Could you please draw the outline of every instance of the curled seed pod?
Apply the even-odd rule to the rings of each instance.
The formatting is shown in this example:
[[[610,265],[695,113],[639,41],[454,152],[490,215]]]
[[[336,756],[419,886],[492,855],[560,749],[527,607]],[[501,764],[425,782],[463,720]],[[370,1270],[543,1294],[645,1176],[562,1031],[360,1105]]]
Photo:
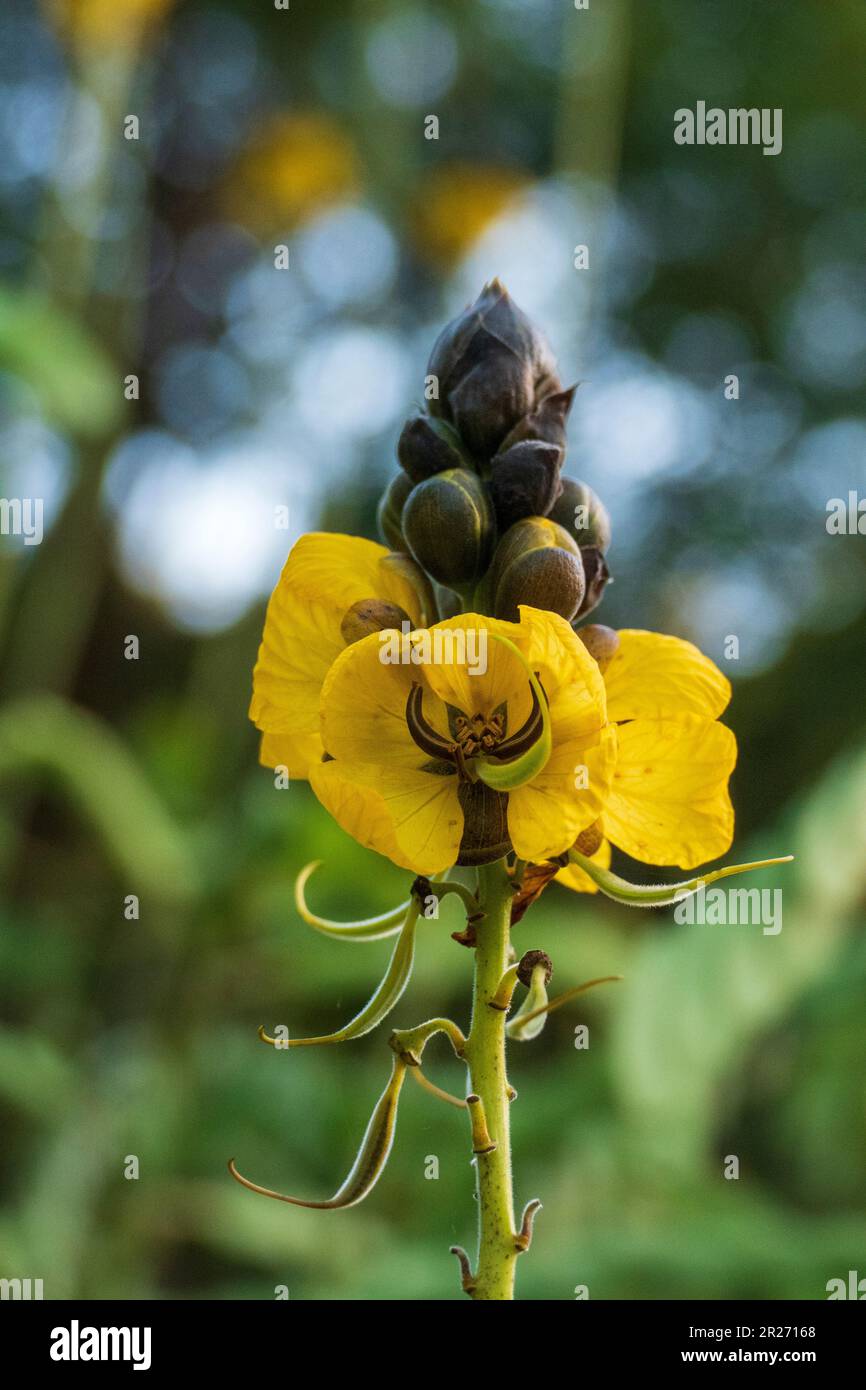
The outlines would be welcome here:
[[[311,876],[320,865],[322,861],[313,861],[302,869],[296,880],[294,894],[296,908],[303,921],[323,934],[339,940],[356,941],[375,941],[399,934],[412,901],[405,901],[390,911],[370,918],[349,922],[341,922],[324,918],[312,912],[306,901],[306,886]]]
[[[546,985],[549,978],[548,971],[549,958],[545,957],[531,968],[527,994],[520,1008],[506,1026],[506,1033],[509,1038],[518,1041],[529,1041],[538,1036],[545,1026],[548,1004]]]
[[[473,583],[487,567],[494,535],[493,515],[486,489],[476,474],[464,469],[451,469],[419,483],[410,493],[403,510],[402,527],[408,545],[417,562],[438,582],[452,589]]]
[[[545,952],[536,949],[525,952],[518,963],[517,968],[517,978],[528,988],[531,984],[533,971],[539,966],[544,966],[545,972],[544,980],[545,984],[549,984],[553,973],[553,965],[551,959]]]
[[[590,624],[576,629],[576,633],[603,672],[607,667],[619,648],[620,640],[616,631],[609,627],[598,624]]]
[[[341,633],[346,644],[350,645],[373,633],[390,629],[401,630],[403,622],[412,625],[407,613],[398,605],[374,598],[369,598],[354,603],[347,611],[341,621]]]
[[[493,459],[489,488],[499,530],[503,533],[515,522],[528,517],[545,517],[553,505],[561,487],[559,472],[562,460],[561,447],[536,440],[528,440],[515,444],[505,452],[497,454]]]
[[[402,532],[401,519],[404,505],[412,487],[411,481],[404,472],[399,472],[391,479],[380,500],[377,509],[377,521],[380,534],[384,542],[394,551],[404,551],[408,549]]]
[[[582,559],[585,577],[585,593],[577,613],[578,618],[585,616],[596,608],[601,601],[605,587],[612,578],[602,551],[594,547],[582,547],[580,552]]]
[[[516,305],[497,279],[484,288],[476,302],[445,327],[433,347],[427,373],[438,378],[441,387],[438,401],[430,402],[433,413],[452,422],[471,453],[481,459],[490,459],[507,435],[543,398],[562,388],[556,376],[555,363],[545,339]]]
[[[419,907],[417,900],[412,898],[384,977],[363,1009],[343,1028],[331,1034],[305,1038],[278,1040],[271,1037],[260,1027],[259,1034],[261,1040],[281,1049],[289,1048],[342,1043],[363,1036],[374,1029],[395,1007],[405,990],[412,972]]]
[[[512,622],[519,620],[519,604],[525,604],[557,613],[569,621],[576,617],[583,601],[586,587],[581,553],[576,547],[556,545],[548,536],[546,543],[523,549],[502,568],[495,589],[494,616]]]
[[[332,1198],[324,1201],[310,1201],[282,1194],[254,1183],[242,1176],[238,1171],[233,1160],[229,1162],[229,1171],[240,1184],[259,1194],[294,1205],[320,1210],[345,1208],[357,1205],[370,1193],[384,1170],[393,1144],[399,1098],[406,1072],[406,1063],[396,1054],[393,1060],[391,1076],[373,1111],[354,1163],[345,1180]]]
[[[611,524],[606,508],[594,491],[584,483],[568,477],[562,477],[562,490],[550,513],[550,517],[564,527],[582,548],[589,546],[596,547],[604,554],[611,544]]]
[[[648,908],[669,906],[679,902],[692,894],[718,880],[750,871],[792,861],[794,856],[789,855],[771,859],[724,867],[718,870],[702,872],[699,876],[675,884],[659,885],[641,885],[633,884],[599,865],[573,847],[569,854],[569,861],[578,865],[596,884],[602,893],[616,901],[632,907]]]
[[[504,453],[517,443],[527,440],[538,440],[558,446],[564,454],[566,447],[566,435],[565,424],[577,387],[573,386],[567,389],[553,392],[542,400],[536,409],[519,421],[500,446],[500,452]]]
[[[462,446],[459,434],[447,421],[419,413],[409,418],[403,428],[397,446],[397,454],[400,464],[414,484],[449,469],[471,467],[471,462]]]

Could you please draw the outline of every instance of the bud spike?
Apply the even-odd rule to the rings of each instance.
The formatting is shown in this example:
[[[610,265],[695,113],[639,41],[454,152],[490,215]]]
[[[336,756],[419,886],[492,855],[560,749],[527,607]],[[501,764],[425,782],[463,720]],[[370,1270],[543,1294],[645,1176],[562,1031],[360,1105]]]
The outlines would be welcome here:
[[[394,1057],[391,1076],[373,1111],[354,1163],[345,1180],[333,1197],[324,1201],[310,1201],[282,1194],[254,1183],[239,1173],[232,1158],[228,1164],[229,1172],[241,1185],[256,1193],[297,1206],[321,1210],[351,1207],[361,1202],[374,1187],[385,1167],[393,1142],[399,1097],[405,1077],[406,1065],[399,1057]]]

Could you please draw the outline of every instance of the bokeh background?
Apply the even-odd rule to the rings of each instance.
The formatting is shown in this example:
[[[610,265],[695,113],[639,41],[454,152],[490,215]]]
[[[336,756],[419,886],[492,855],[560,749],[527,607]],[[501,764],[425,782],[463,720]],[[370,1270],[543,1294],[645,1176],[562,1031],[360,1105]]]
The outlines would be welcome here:
[[[473,1243],[475,1213],[464,1116],[409,1086],[390,1167],[369,1202],[350,1213],[307,1213],[257,1199],[230,1183],[224,1161],[284,1190],[325,1197],[345,1173],[389,1064],[384,1030],[348,1047],[277,1054],[256,1042],[259,1022],[324,1033],[350,1017],[382,972],[390,944],[350,946],[316,937],[293,912],[293,876],[312,857],[326,862],[310,891],[318,909],[343,917],[384,910],[405,895],[406,877],[348,841],[300,783],[280,792],[258,762],[246,708],[266,597],[293,537],[314,525],[373,535],[373,511],[438,327],[497,273],[549,334],[566,381],[579,380],[567,468],[600,491],[614,517],[614,579],[599,615],[607,624],[654,627],[694,639],[734,678],[736,860],[794,851],[797,864],[749,885],[784,888],[784,929],[691,927],[551,888],[519,928],[519,944],[549,949],[562,986],[616,971],[626,979],[553,1016],[539,1042],[512,1050],[517,1200],[544,1199],[533,1249],[518,1271],[522,1298],[563,1300],[587,1283],[592,1298],[823,1298],[827,1279],[866,1268],[866,718],[866,594],[863,538],[826,534],[826,500],[866,488],[866,104],[863,83],[866,13],[860,0],[593,2],[581,13],[565,0],[317,0],[280,12],[252,0],[6,0],[0,15],[0,495],[45,498],[43,544],[0,535],[0,860],[3,878],[0,1276],[44,1278],[46,1298],[270,1298],[279,1283],[298,1299],[460,1299],[450,1242]],[[448,937],[461,924],[451,907],[422,934],[415,977],[394,1018],[403,1027],[445,1010],[465,1022],[472,956]],[[672,113],[697,102],[784,109],[784,149],[676,147]],[[430,1070],[459,1089],[457,1065],[441,1050]],[[578,1022],[590,1024],[589,1051],[572,1046]],[[722,1178],[727,1154],[740,1156],[740,1180]],[[589,245],[590,269],[573,269],[575,245]],[[290,270],[274,270],[274,246],[290,248]],[[723,398],[727,374],[740,376],[740,400]],[[140,920],[124,918],[126,895],[140,897]],[[739,637],[739,660],[724,662],[726,636]],[[127,635],[139,636],[140,659],[123,659]],[[127,115],[139,116],[139,140],[122,137]],[[423,138],[428,114],[440,119],[439,141]],[[127,1155],[139,1157],[139,1180],[123,1178]]]

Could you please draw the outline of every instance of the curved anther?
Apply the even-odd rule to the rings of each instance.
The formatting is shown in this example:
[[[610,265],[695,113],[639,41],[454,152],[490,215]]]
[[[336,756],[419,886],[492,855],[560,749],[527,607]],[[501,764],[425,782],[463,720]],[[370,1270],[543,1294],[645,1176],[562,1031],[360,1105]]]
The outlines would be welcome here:
[[[530,687],[532,698],[532,708],[526,721],[516,733],[496,746],[492,756],[505,759],[519,756],[528,750],[537,741],[543,730],[543,713],[539,697],[534,687]],[[539,679],[538,684],[544,698],[548,704],[546,694]]]
[[[423,688],[419,683],[413,682],[406,704],[405,714],[406,722],[413,740],[421,750],[434,758],[455,762],[455,744],[440,734],[426,719],[423,714]]]

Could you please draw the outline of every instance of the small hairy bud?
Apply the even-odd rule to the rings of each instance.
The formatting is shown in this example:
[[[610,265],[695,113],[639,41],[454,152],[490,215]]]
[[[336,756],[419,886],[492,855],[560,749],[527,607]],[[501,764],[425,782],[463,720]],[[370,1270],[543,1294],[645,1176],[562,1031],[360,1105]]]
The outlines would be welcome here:
[[[606,669],[619,647],[620,641],[618,634],[614,629],[600,624],[590,624],[575,630],[576,634],[584,644],[591,656],[595,659],[602,671]]]
[[[576,617],[584,597],[585,580],[580,549],[563,528],[546,518],[534,517],[515,523],[501,540],[494,557],[491,579],[495,617],[510,621],[519,620],[519,604],[526,604],[560,614],[569,621]]]
[[[563,477],[561,492],[550,512],[550,517],[568,530],[582,549],[589,546],[596,547],[604,554],[611,544],[611,524],[606,508],[594,491],[586,484],[568,477]]]
[[[494,526],[492,510],[485,487],[476,474],[464,469],[449,469],[418,484],[411,492],[404,506],[402,518],[403,534],[414,557],[433,579],[447,587],[464,586],[476,581],[487,567],[494,538]]]
[[[355,603],[346,612],[341,622],[341,633],[348,646],[376,632],[392,629],[401,630],[402,623],[412,623],[408,615],[400,606],[375,598],[369,598]]]
[[[397,454],[400,464],[414,484],[449,469],[470,467],[470,462],[463,448],[457,431],[445,421],[420,413],[411,417],[404,426],[397,445]]]
[[[541,950],[531,950],[524,953],[517,967],[517,976],[521,983],[528,987],[531,983],[533,970],[540,965],[545,966],[545,984],[549,984],[553,973],[553,965],[549,956]]]
[[[515,444],[505,452],[497,454],[492,461],[492,472],[489,487],[498,526],[503,533],[516,521],[532,516],[545,516],[550,510],[560,490],[559,472],[563,453],[559,446],[536,440],[527,440]]]
[[[574,386],[565,390],[556,391],[545,397],[536,408],[520,420],[500,446],[500,452],[505,452],[517,443],[529,440],[536,440],[555,445],[564,453],[566,448],[566,436],[565,423],[577,388]]]
[[[594,547],[581,547],[580,553],[582,558],[586,582],[585,593],[576,617],[583,617],[592,611],[601,601],[606,584],[610,581],[611,576],[602,551]]]
[[[412,488],[412,483],[406,474],[401,472],[396,474],[389,482],[378,505],[377,512],[377,519],[379,531],[383,540],[392,550],[405,552],[408,548],[402,532],[401,521],[404,504]]]
[[[586,857],[591,857],[598,851],[603,841],[603,835],[600,822],[596,821],[588,827],[578,836],[573,848]]]

